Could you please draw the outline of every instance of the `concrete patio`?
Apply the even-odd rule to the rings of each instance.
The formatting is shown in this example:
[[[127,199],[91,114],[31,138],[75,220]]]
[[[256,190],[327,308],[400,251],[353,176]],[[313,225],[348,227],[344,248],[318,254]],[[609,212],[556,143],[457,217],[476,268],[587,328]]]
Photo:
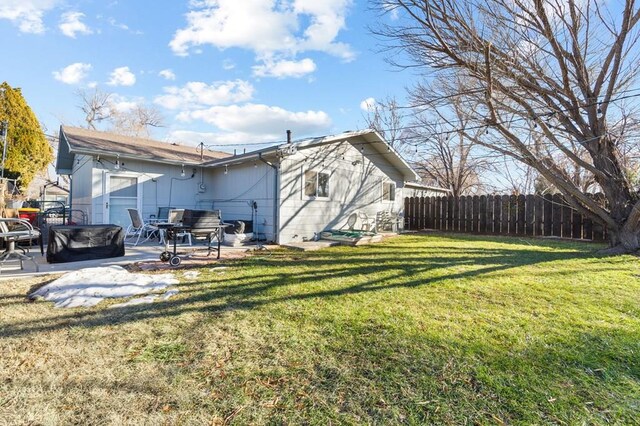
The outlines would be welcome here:
[[[152,270],[161,269],[170,269],[169,265],[158,260],[165,246],[150,242],[136,246],[125,244],[125,256],[101,259],[62,263],[47,263],[45,256],[41,255],[38,247],[32,247],[29,253],[34,259],[38,265],[39,272],[32,261],[23,261],[24,270],[20,270],[20,264],[18,260],[11,260],[4,263],[0,268],[0,281],[17,280],[23,278],[53,274],[60,274],[85,268],[116,265],[139,265],[140,269]],[[200,244],[191,246],[187,245],[179,245],[176,252],[182,257],[183,263],[175,269],[192,267],[196,265],[213,264],[229,259],[242,257],[257,248],[256,244],[234,247],[222,245],[220,259],[216,260],[216,251],[211,252],[211,256],[207,256],[208,248],[204,245]]]

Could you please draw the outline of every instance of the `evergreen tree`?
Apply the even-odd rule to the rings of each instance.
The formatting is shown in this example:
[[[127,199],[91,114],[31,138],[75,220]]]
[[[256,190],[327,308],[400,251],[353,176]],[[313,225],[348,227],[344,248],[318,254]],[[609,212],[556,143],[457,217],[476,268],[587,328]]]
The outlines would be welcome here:
[[[0,83],[0,122],[8,121],[7,144],[7,155],[5,163],[4,177],[18,179],[18,184],[21,189],[26,189],[37,173],[45,169],[53,159],[52,148],[46,139],[40,124],[32,110],[27,104],[19,88],[12,88],[7,82]]]

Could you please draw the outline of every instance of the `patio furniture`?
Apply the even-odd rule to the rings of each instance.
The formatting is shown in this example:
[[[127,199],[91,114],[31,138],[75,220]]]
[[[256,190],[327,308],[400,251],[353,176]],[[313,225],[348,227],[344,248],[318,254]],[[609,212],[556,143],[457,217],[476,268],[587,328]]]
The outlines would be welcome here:
[[[358,215],[357,213],[353,213],[349,215],[349,216],[346,223],[341,227],[339,229],[341,230],[345,228],[349,230],[353,230],[356,223],[358,219]]]
[[[46,258],[48,263],[60,263],[117,257],[126,255],[124,246],[125,232],[121,226],[108,224],[106,225],[52,225],[49,229],[49,237]]]
[[[166,251],[169,243],[167,239],[167,229],[175,227],[170,225],[178,225],[182,223],[182,216],[184,213],[184,209],[172,209],[167,212],[167,220],[163,222],[158,222],[154,224],[158,229],[159,234],[160,232],[160,244],[165,244],[165,251]],[[187,231],[183,231],[181,232],[177,232],[176,237],[181,238],[183,243],[185,238],[189,241],[189,245],[192,245],[191,237],[191,233]]]
[[[373,231],[375,228],[375,220],[369,218],[367,214],[364,212],[358,212],[358,217],[361,223],[361,225],[360,229],[366,231]]]
[[[141,215],[137,209],[127,209],[131,219],[131,223],[127,229],[125,235],[125,239],[131,237],[137,237],[135,242],[132,246],[136,246],[140,243],[140,239],[145,236],[143,243],[149,240],[153,236],[158,234],[158,227],[152,224],[143,221]]]
[[[170,211],[175,209],[175,207],[159,207],[158,210],[157,215],[150,215],[150,217],[148,220],[149,223],[164,222],[169,222],[169,213]]]
[[[398,221],[399,219],[397,213],[386,211],[380,211],[376,213],[375,228],[377,232],[383,232],[385,231],[390,232],[397,232],[398,228]]]
[[[363,212],[355,212],[350,214],[345,225],[339,228],[339,230],[344,230],[345,228],[350,231],[362,231],[375,232],[375,221],[369,218],[367,214]],[[355,226],[359,219],[361,224],[360,228],[356,229]]]
[[[0,256],[0,273],[4,263],[12,258],[19,259],[21,271],[24,268],[23,261],[28,260],[32,261],[36,267],[36,271],[39,271],[39,267],[33,256],[27,255],[28,249],[20,248],[23,252],[21,253],[16,250],[16,244],[20,242],[28,242],[31,246],[34,240],[39,239],[41,243],[41,235],[39,231],[33,227],[29,221],[25,219],[9,218],[0,218],[0,238],[4,241],[6,249]],[[41,249],[42,252],[42,244]]]

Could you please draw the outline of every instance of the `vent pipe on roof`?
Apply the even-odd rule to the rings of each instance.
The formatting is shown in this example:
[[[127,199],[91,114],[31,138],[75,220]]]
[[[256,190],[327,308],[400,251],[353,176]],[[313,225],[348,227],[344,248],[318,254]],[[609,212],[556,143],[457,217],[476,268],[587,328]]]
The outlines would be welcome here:
[[[291,136],[292,133],[291,130],[286,130],[287,140],[287,144],[291,144],[292,143]]]

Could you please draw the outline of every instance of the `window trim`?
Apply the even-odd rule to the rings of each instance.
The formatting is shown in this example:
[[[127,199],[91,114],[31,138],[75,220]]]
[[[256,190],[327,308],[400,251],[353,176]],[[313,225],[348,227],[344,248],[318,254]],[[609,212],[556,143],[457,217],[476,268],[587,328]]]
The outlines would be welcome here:
[[[329,200],[331,197],[331,173],[325,171],[321,171],[317,169],[302,169],[302,195],[303,199],[310,200]],[[315,191],[313,195],[306,194],[307,174],[309,172],[315,173]],[[327,196],[319,195],[318,194],[320,178],[320,175],[326,175],[327,179]]]
[[[387,202],[394,203],[396,199],[396,194],[397,186],[395,182],[393,181],[382,181],[381,191],[382,191],[381,197],[381,201],[383,202]],[[390,198],[385,198],[385,185],[389,185],[390,187],[389,194]]]

